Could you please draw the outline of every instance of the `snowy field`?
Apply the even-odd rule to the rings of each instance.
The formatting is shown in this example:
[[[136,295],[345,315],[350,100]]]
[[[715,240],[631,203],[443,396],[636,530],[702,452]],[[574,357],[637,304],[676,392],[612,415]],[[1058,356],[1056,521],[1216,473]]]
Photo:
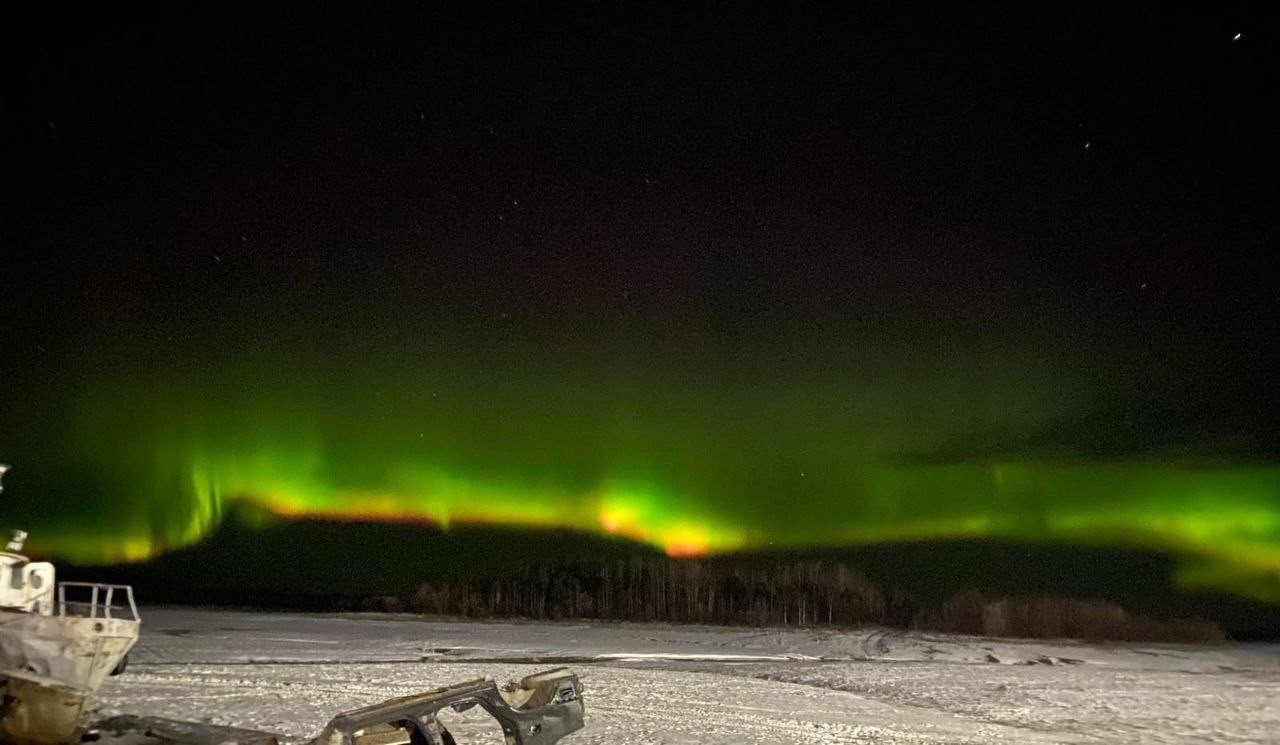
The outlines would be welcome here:
[[[583,681],[588,727],[563,741],[568,745],[907,743],[1280,743],[1280,645],[1197,647],[1022,642],[887,631],[772,630],[623,623],[533,623],[426,621],[410,616],[277,614],[183,609],[143,609],[143,634],[124,676],[110,680],[101,692],[101,714],[152,716],[269,731],[291,740],[312,737],[336,712],[484,675],[503,681],[562,664],[572,667]],[[461,742],[503,742],[495,729],[469,716],[449,725]]]

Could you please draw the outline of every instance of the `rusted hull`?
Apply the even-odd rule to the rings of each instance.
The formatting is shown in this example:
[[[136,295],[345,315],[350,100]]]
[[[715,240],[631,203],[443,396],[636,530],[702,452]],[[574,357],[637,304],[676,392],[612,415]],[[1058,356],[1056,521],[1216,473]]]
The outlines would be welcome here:
[[[0,741],[17,745],[58,745],[77,741],[91,703],[92,694],[88,691],[10,675],[7,680],[4,691],[3,716],[0,716]]]
[[[137,620],[56,616],[0,612],[0,679],[4,683],[5,703],[0,710],[0,738],[7,742],[47,745],[75,742],[98,688],[136,642],[139,629]]]

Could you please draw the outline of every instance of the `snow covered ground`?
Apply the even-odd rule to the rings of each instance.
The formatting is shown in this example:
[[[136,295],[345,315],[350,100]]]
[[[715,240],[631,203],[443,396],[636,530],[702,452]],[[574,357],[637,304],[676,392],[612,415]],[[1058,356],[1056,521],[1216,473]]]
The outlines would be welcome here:
[[[426,621],[411,616],[286,614],[161,608],[144,610],[144,631],[125,675],[111,680],[101,692],[103,714],[153,716],[270,731],[291,738],[313,737],[336,712],[483,675],[502,681],[566,663],[584,682],[588,727],[564,741],[576,745],[905,743],[1280,742],[1280,645],[1194,647],[1025,642],[863,629],[855,631],[754,629],[622,623],[537,623]],[[468,717],[450,727],[454,732],[496,739],[459,742],[502,742],[495,729],[485,732],[481,720]]]

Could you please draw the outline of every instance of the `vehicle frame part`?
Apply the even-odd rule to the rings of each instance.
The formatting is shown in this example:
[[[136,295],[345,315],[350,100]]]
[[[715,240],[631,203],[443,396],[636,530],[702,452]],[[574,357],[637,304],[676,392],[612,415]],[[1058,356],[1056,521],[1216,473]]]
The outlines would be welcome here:
[[[492,678],[483,678],[388,701],[336,715],[314,741],[312,745],[359,745],[363,742],[383,742],[376,734],[391,727],[402,729],[408,734],[411,745],[456,745],[454,739],[437,717],[438,713],[447,708],[460,712],[479,705],[501,724],[508,745],[553,745],[584,726],[584,707],[581,694],[582,686],[575,674],[563,667],[524,677],[518,684],[500,690]]]

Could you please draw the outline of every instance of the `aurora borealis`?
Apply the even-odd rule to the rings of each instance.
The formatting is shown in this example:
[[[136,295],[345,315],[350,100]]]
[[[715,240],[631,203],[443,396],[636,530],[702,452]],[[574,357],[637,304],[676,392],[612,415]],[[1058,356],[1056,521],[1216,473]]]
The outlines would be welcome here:
[[[48,487],[63,493],[84,490],[72,519],[18,493],[27,482],[15,478],[6,506],[32,534],[32,548],[83,562],[138,561],[203,539],[238,502],[283,517],[423,521],[440,526],[462,523],[574,529],[637,540],[678,556],[761,548],[860,545],[897,541],[986,538],[1169,550],[1183,559],[1179,582],[1277,602],[1274,579],[1280,566],[1280,467],[1200,457],[1104,458],[1009,449],[999,459],[987,454],[946,461],[902,457],[907,445],[925,442],[924,432],[892,432],[897,414],[887,401],[876,414],[874,385],[824,395],[829,411],[801,403],[813,394],[793,394],[799,412],[743,405],[691,389],[674,396],[636,382],[623,391],[612,378],[562,373],[550,402],[539,397],[547,379],[523,370],[410,382],[386,369],[356,394],[318,374],[320,364],[290,379],[281,368],[274,382],[263,382],[264,362],[248,391],[166,392],[167,385],[129,391],[133,373],[120,378],[119,391],[100,386],[77,413],[75,451],[63,454],[79,470]],[[941,408],[945,395],[938,387],[900,394],[900,412],[924,417],[923,402]],[[862,428],[842,425],[849,410],[863,410]],[[781,404],[790,396],[776,389],[764,396]],[[807,433],[840,433],[827,442]],[[128,421],[126,443],[115,430]]]
[[[922,23],[849,8],[847,18],[726,16],[724,34],[617,9],[571,18],[529,9],[497,19],[423,8],[413,19],[263,19],[261,34],[231,27],[215,44],[155,20],[78,21],[24,61],[8,123],[24,188],[0,237],[13,250],[0,281],[0,460],[13,465],[0,506],[0,526],[28,529],[32,551],[84,563],[141,562],[209,537],[238,506],[259,519],[307,517],[570,529],[634,540],[676,556],[965,538],[1153,550],[1176,557],[1178,585],[1280,604],[1279,292],[1252,252],[1274,249],[1273,128],[1256,91],[1276,89],[1276,52],[1256,35],[1174,10],[1162,35],[1136,15],[1099,28],[1070,14],[949,16]]]

